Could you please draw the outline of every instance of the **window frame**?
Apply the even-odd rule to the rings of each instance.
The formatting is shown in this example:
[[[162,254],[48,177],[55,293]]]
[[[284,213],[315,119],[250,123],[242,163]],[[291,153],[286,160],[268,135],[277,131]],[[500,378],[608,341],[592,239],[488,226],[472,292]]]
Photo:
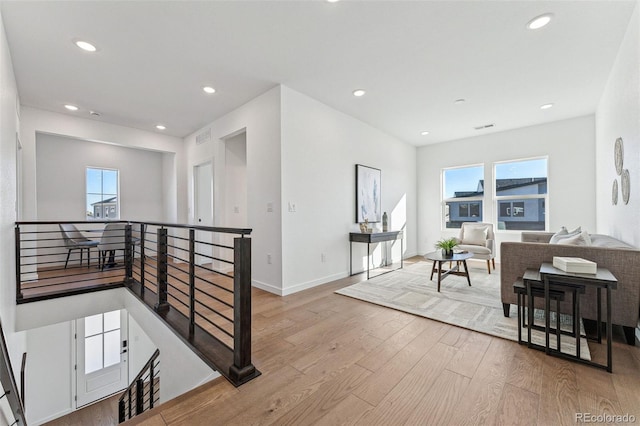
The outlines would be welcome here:
[[[97,221],[116,220],[120,220],[120,199],[121,195],[120,188],[120,170],[115,168],[91,166],[86,166],[84,178],[85,180],[85,211],[84,216],[86,221]],[[103,217],[87,216],[87,207],[89,204],[89,195],[99,195],[104,202],[105,191],[104,193],[104,178],[101,174],[100,184],[101,192],[97,193],[88,191],[87,175],[89,170],[94,170],[116,172],[116,198],[115,213],[116,217],[111,217],[107,218]],[[113,195],[112,193],[107,195]]]
[[[485,173],[485,163],[475,163],[461,166],[449,167],[445,167],[441,169],[440,176],[441,186],[440,184],[441,214],[441,230],[446,231],[455,230],[459,230],[461,227],[447,227],[447,223],[446,219],[447,215],[447,204],[453,202],[468,202],[469,206],[469,214],[471,210],[470,205],[475,202],[481,204],[479,209],[481,216],[481,221],[484,221],[485,215],[484,211],[485,207],[486,179],[484,179]],[[476,168],[481,166],[483,179],[485,182],[485,190],[483,196],[463,197],[455,197],[445,198],[445,186],[446,184],[445,173],[450,170]],[[449,217],[451,216],[451,212],[449,212]],[[471,216],[467,216],[467,218],[471,218]]]
[[[544,230],[536,230],[542,232],[549,232],[549,195],[550,191],[549,178],[549,155],[541,156],[513,159],[493,162],[492,173],[492,208],[494,213],[493,222],[495,228],[495,232],[506,233],[517,233],[529,231],[526,229],[503,229],[499,228],[500,208],[499,202],[510,201],[512,206],[514,201],[527,200],[538,200],[542,199],[544,202]],[[546,160],[546,180],[547,190],[545,194],[498,195],[497,194],[497,168],[499,165],[529,161],[535,160]]]

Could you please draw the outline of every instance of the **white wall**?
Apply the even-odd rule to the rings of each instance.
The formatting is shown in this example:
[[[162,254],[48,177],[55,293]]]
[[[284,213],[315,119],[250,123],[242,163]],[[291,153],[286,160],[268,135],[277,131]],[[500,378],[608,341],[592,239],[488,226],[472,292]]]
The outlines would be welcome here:
[[[439,144],[425,146],[418,149],[418,251],[422,254],[432,251],[434,243],[442,237],[458,235],[458,230],[442,230],[441,183],[441,170],[444,168],[484,163],[485,182],[493,182],[493,162],[544,156],[548,156],[549,201],[546,207],[550,230],[557,230],[562,226],[573,227],[580,226],[592,233],[596,231],[595,202],[595,132],[593,115],[572,119]],[[496,231],[498,252],[497,261],[499,261],[499,246],[502,241],[520,241],[520,231]],[[495,202],[484,202],[484,221],[495,222]],[[485,200],[492,200],[494,194],[491,185],[485,185]]]
[[[37,200],[37,216],[39,220],[75,220],[82,221],[86,220],[86,167],[108,168],[119,170],[119,185],[120,217],[127,220],[142,221],[164,221],[163,186],[163,153],[136,149],[107,144],[91,142],[55,135],[39,133],[36,138]]]
[[[72,394],[74,374],[72,369],[73,349],[73,335],[72,322],[68,321],[27,331],[27,360],[25,374],[25,408],[28,424],[41,424],[67,414],[72,411],[75,405]]]
[[[381,187],[382,210],[388,212],[391,230],[405,230],[405,256],[416,254],[416,148],[309,97],[283,86],[282,91],[282,170],[283,282],[281,294],[287,294],[346,276],[349,271],[349,232],[359,231],[355,220],[355,163],[381,169],[382,178]],[[366,249],[365,244],[354,244],[354,270],[362,270]],[[267,261],[263,254],[257,254],[254,263],[263,264]],[[400,260],[399,242],[394,253],[394,260]],[[289,203],[296,203],[296,212],[289,212]]]
[[[597,229],[599,233],[608,234],[640,248],[640,163],[640,83],[638,73],[640,66],[640,6],[636,5],[635,9],[596,112],[596,159]],[[623,168],[629,170],[631,179],[629,204],[625,205],[619,189],[617,206],[612,204],[612,187],[615,179],[620,189],[621,178],[616,173],[614,159],[614,145],[617,138],[622,138],[624,142]]]
[[[174,217],[179,222],[186,222],[186,190],[178,190],[178,188],[186,188],[186,174],[182,139],[145,131],[119,126],[88,119],[27,107],[23,107],[21,117],[21,135],[23,147],[23,200],[24,220],[37,220],[36,134],[52,134],[80,140],[118,145],[124,147],[155,151],[170,154],[163,161],[162,169],[173,176],[165,176],[162,182],[162,187],[168,189],[163,199],[163,217],[170,219]],[[174,165],[169,164],[171,158],[175,158]],[[173,200],[168,198],[174,196]]]
[[[16,333],[15,321],[16,301],[15,296],[16,292],[14,238],[14,228],[16,219],[17,181],[16,170],[17,158],[16,137],[19,127],[19,105],[17,88],[10,54],[6,38],[4,26],[0,14],[0,242],[0,304],[0,318],[7,342],[11,363],[15,372],[19,372],[22,354],[26,348],[26,336],[22,333]]]
[[[254,285],[264,288],[280,288],[282,280],[280,201],[280,87],[276,87],[185,138],[185,144],[187,160],[188,191],[189,223],[194,224],[193,211],[194,204],[193,193],[193,169],[196,165],[213,160],[214,170],[214,226],[224,226],[225,194],[223,182],[225,181],[225,147],[223,139],[246,129],[247,211],[247,226],[252,229],[252,276]],[[196,145],[196,136],[207,130],[211,130],[211,140],[200,145]],[[265,259],[266,253],[273,253],[273,262],[269,265],[256,259]],[[273,211],[267,211],[270,204]]]
[[[153,354],[157,348],[155,344],[140,326],[131,314],[128,314],[127,325],[128,323],[128,366],[129,382],[131,382],[141,370]]]
[[[49,420],[72,411],[75,405],[73,399],[72,350],[71,320],[118,309],[126,309],[134,325],[130,330],[130,360],[139,367],[147,361],[156,346],[160,351],[160,401],[164,402],[219,376],[196,355],[148,308],[125,288],[101,291],[99,297],[95,297],[96,293],[92,293],[24,304],[18,307],[16,324],[19,330],[26,330],[28,345],[26,396],[25,404],[29,423],[38,423]],[[51,369],[51,374],[40,374]]]
[[[225,226],[243,228],[248,227],[247,196],[247,160],[246,133],[243,132],[230,138],[224,140],[225,150],[225,179],[224,183],[225,193],[225,201],[224,220]]]

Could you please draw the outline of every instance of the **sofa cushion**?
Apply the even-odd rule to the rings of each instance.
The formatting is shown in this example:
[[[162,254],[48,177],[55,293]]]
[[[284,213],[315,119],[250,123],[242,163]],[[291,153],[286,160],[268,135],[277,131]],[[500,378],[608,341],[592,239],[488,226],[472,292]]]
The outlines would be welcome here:
[[[586,230],[581,232],[567,237],[560,238],[556,244],[563,245],[589,246],[591,246],[591,240],[589,235]]]
[[[562,239],[570,237],[577,235],[582,231],[580,226],[575,229],[571,231],[568,231],[566,227],[562,226],[560,231],[556,232],[551,238],[549,241],[550,244],[556,244]]]
[[[611,248],[626,249],[636,249],[636,248],[619,240],[614,238],[607,235],[597,234],[591,234],[590,236],[592,244],[591,245],[595,247]]]

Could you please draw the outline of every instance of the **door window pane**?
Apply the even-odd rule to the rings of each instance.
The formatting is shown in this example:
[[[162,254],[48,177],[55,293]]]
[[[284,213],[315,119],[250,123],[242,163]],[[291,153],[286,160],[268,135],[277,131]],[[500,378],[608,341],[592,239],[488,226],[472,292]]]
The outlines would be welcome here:
[[[120,363],[120,331],[118,328],[117,330],[111,331],[104,334],[104,368],[116,364]]]
[[[115,310],[117,311],[108,312],[104,314],[104,330],[105,332],[121,328],[120,327],[120,310]]]
[[[94,336],[86,338],[85,341],[85,374],[88,374],[103,368],[103,339],[102,333]]]
[[[103,332],[102,314],[98,314],[85,318],[85,337],[92,336]]]

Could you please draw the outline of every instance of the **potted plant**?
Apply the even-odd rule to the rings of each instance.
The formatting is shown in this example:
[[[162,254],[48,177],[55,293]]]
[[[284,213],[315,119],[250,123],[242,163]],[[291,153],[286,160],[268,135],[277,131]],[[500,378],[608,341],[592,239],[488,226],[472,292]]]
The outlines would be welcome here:
[[[453,255],[453,251],[454,247],[458,245],[458,241],[457,239],[452,237],[447,239],[442,239],[437,242],[436,241],[435,247],[441,249],[442,251],[443,256],[448,257],[452,257]]]

